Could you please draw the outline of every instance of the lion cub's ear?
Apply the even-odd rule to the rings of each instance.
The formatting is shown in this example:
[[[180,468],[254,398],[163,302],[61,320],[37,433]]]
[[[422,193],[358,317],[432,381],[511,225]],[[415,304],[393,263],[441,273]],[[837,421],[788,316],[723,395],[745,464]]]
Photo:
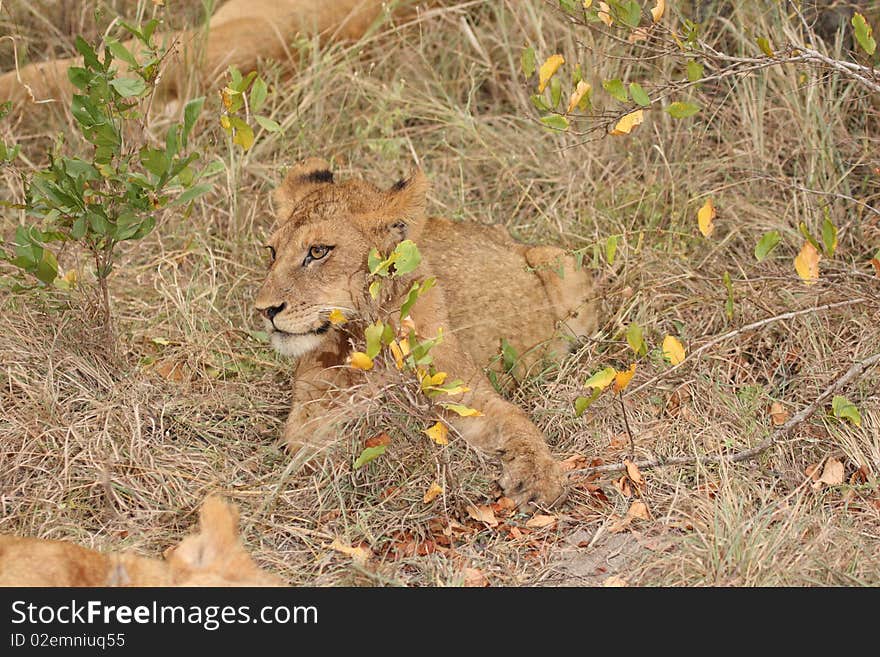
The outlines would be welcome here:
[[[425,220],[426,197],[429,186],[427,178],[421,169],[417,169],[407,178],[402,179],[393,185],[386,193],[386,203],[381,210],[382,220],[382,225],[378,227],[380,234],[380,241],[388,241],[392,246],[405,239],[416,239],[421,230]]]
[[[304,197],[317,188],[334,182],[333,174],[327,162],[319,158],[310,158],[291,168],[283,181],[275,191],[273,196],[276,208],[276,216],[278,220],[286,220]]]

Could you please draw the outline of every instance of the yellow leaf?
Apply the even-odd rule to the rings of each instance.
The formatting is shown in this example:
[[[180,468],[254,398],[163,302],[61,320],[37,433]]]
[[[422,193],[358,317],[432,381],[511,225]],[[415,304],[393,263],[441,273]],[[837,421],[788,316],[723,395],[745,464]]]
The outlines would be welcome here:
[[[439,445],[447,445],[449,442],[448,437],[448,427],[442,422],[438,421],[434,425],[427,429],[422,431],[424,433],[434,442]]]
[[[222,103],[227,110],[231,109],[232,105],[232,100],[233,96],[239,93],[229,87],[224,87],[221,92],[221,97]],[[223,117],[221,117],[221,122],[222,124]],[[229,120],[227,116],[227,122]]]
[[[425,373],[421,377],[421,388],[424,389],[434,386],[438,386],[443,384],[447,377],[447,372],[438,372],[432,375]]]
[[[614,588],[619,587],[629,587],[630,585],[628,581],[624,577],[617,575],[611,575],[603,581],[602,586]]]
[[[447,404],[442,404],[446,409],[454,412],[463,417],[474,416],[481,416],[484,414],[478,410],[459,404]]]
[[[366,371],[372,369],[373,365],[373,360],[363,352],[352,352],[350,359],[350,364],[352,368]]]
[[[610,27],[613,23],[613,19],[610,13],[610,8],[608,4],[604,2],[600,2],[599,5],[598,17],[605,25]]]
[[[589,9],[591,7],[593,0],[583,0],[583,6],[585,9]]]
[[[813,285],[818,281],[819,275],[819,261],[821,257],[819,253],[811,243],[807,241],[794,261],[795,268],[798,274],[806,285]]]
[[[403,360],[404,356],[400,346],[399,345],[396,340],[391,342],[389,348],[395,361],[396,368],[399,370],[403,369],[404,361]]]
[[[583,99],[585,95],[591,91],[592,87],[589,83],[582,80],[580,80],[570,96],[568,107],[565,113],[570,113]]]
[[[619,393],[627,387],[633,377],[636,370],[636,363],[631,363],[629,370],[618,372],[615,374],[614,383],[614,391]]]
[[[338,309],[333,309],[330,314],[328,319],[332,325],[342,325],[348,321],[342,311]]]
[[[559,68],[565,61],[563,56],[559,54],[554,54],[547,59],[541,66],[539,70],[539,84],[538,91],[543,92],[550,80]]]
[[[704,237],[710,237],[714,230],[714,220],[716,216],[716,212],[711,198],[708,198],[698,212],[698,226],[700,231]]]
[[[433,482],[424,495],[423,502],[426,504],[431,502],[443,493],[443,489],[437,482]]]
[[[402,338],[399,342],[401,352],[404,357],[410,354],[411,350],[408,338]]]
[[[685,359],[685,351],[683,346],[680,341],[671,335],[666,335],[662,344],[662,348],[663,356],[673,365],[677,365]]]
[[[623,116],[611,131],[610,134],[617,136],[629,134],[636,126],[640,125],[643,121],[644,114],[643,110],[637,110]]]
[[[222,115],[219,120],[221,127],[227,132],[231,130],[231,121],[227,115]]]
[[[651,13],[654,24],[655,23],[660,21],[664,13],[665,9],[665,0],[656,0],[655,6],[651,9]]]
[[[598,388],[603,390],[614,381],[617,374],[616,370],[612,367],[607,367],[591,376],[585,383],[585,387]]]

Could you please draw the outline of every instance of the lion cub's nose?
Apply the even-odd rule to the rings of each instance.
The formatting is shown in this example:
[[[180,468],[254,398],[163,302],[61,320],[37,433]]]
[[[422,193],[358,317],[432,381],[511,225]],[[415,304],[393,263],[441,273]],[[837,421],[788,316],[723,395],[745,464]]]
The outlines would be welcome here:
[[[286,306],[286,302],[276,306],[271,306],[264,308],[257,308],[270,322],[274,319],[274,317],[284,310]]]

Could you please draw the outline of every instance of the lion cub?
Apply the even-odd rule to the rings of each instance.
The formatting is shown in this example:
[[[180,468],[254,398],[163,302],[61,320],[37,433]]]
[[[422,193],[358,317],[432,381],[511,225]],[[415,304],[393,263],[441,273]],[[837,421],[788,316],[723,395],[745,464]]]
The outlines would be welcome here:
[[[7,535],[0,535],[0,586],[46,587],[51,586],[75,587],[116,586],[150,587],[155,586],[286,586],[280,578],[258,568],[241,544],[238,532],[238,510],[218,497],[212,496],[206,499],[200,511],[200,531],[184,539],[177,547],[166,550],[164,561],[124,553],[104,554],[68,542]]]
[[[564,496],[564,478],[560,466],[552,457],[541,432],[522,410],[497,395],[482,369],[498,351],[500,338],[505,337],[532,361],[550,351],[560,354],[576,339],[595,330],[594,310],[587,300],[591,287],[588,274],[559,248],[531,247],[515,242],[502,227],[458,223],[425,216],[427,181],[421,170],[385,191],[358,179],[336,182],[325,161],[310,159],[292,169],[275,193],[277,224],[267,245],[273,262],[254,304],[263,317],[274,348],[282,354],[297,358],[292,409],[283,434],[291,448],[320,449],[334,438],[328,417],[346,406],[344,389],[365,376],[347,365],[350,335],[363,335],[363,324],[375,317],[389,317],[400,327],[399,310],[414,280],[435,276],[438,284],[418,300],[409,314],[420,337],[435,337],[442,328],[444,339],[431,350],[437,370],[447,372],[451,379],[462,379],[470,390],[454,400],[483,412],[480,417],[460,417],[451,412],[446,419],[470,444],[501,459],[504,471],[500,482],[505,494],[519,503],[538,502],[550,505]],[[421,249],[422,263],[412,274],[384,281],[382,295],[375,302],[369,293],[368,253],[374,247],[386,255],[403,239],[413,240]],[[349,321],[343,325],[331,323],[330,313],[340,310]]]

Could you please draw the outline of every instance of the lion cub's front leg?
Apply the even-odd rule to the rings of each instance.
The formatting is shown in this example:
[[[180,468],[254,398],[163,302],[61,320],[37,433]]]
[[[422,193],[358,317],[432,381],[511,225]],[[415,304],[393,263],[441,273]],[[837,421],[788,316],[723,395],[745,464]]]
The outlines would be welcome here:
[[[534,502],[551,505],[562,500],[565,494],[565,476],[560,464],[552,457],[543,434],[521,409],[505,400],[495,392],[488,380],[459,345],[452,335],[435,348],[435,362],[438,370],[448,371],[451,378],[463,378],[471,391],[463,395],[461,402],[480,411],[483,415],[464,417],[450,414],[449,421],[470,444],[483,451],[499,457],[503,466],[503,473],[499,482],[505,494],[519,505]]]

